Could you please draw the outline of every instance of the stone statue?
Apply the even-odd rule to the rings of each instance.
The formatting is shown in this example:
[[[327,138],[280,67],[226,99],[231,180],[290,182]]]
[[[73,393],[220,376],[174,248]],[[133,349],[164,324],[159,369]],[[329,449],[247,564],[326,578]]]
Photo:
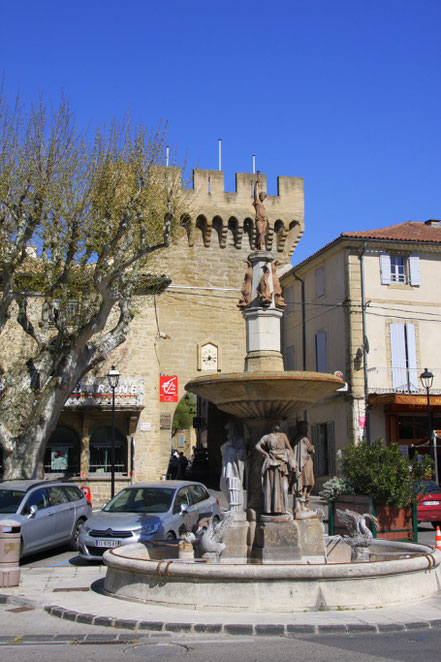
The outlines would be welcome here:
[[[255,447],[264,457],[261,473],[264,498],[263,513],[271,515],[280,515],[288,512],[288,501],[289,475],[295,468],[295,462],[292,449],[287,436],[280,431],[280,422],[275,422],[272,426],[272,432],[262,437]]]
[[[239,301],[237,305],[239,308],[244,309],[250,306],[251,301],[252,289],[252,282],[253,270],[251,262],[248,260],[246,260],[247,265],[247,269],[245,273],[244,280],[241,291],[242,298]]]
[[[305,420],[298,423],[298,432],[292,441],[295,461],[297,469],[293,489],[295,500],[295,516],[298,517],[303,513],[310,513],[315,515],[309,508],[310,495],[314,483],[313,460],[312,456],[315,451],[314,446],[307,437],[309,425]]]
[[[263,192],[259,192],[259,178],[257,177],[254,187],[254,200],[253,205],[255,208],[256,235],[255,250],[266,250],[265,238],[268,234],[269,228],[268,218],[266,212],[263,202],[267,196],[267,194]]]
[[[229,511],[238,513],[243,511],[243,484],[244,462],[246,449],[244,439],[239,433],[236,424],[232,421],[228,421],[225,426],[227,433],[227,441],[221,446],[222,460],[222,469],[220,481],[220,487],[228,502],[229,506]]]
[[[269,263],[268,261],[262,268],[263,272],[262,276],[257,287],[257,291],[260,305],[264,307],[269,307],[272,303],[272,292],[269,278],[270,274]]]
[[[271,266],[272,268],[273,289],[275,306],[279,308],[286,308],[286,303],[282,295],[282,288],[278,277],[276,271],[274,262]]]

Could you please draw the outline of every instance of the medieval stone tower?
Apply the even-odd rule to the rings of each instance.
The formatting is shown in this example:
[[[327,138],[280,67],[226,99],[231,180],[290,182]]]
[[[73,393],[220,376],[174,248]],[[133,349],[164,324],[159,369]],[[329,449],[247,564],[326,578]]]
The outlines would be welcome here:
[[[245,324],[241,311],[236,307],[246,266],[245,262],[255,243],[255,229],[253,201],[253,185],[257,176],[251,173],[236,173],[235,192],[225,192],[223,171],[195,170],[193,174],[193,188],[185,191],[189,212],[182,220],[182,233],[177,242],[164,253],[161,268],[172,280],[172,285],[155,301],[159,338],[170,335],[170,339],[160,339],[158,346],[158,361],[159,373],[179,376],[179,398],[185,394],[184,386],[187,381],[204,372],[230,372],[243,370],[245,353]],[[303,178],[278,177],[278,195],[266,197],[265,206],[269,221],[267,249],[274,253],[278,272],[290,264],[290,258],[304,230],[304,207]],[[160,403],[162,425],[160,431],[161,465],[163,469],[170,452],[170,430],[163,424],[172,418],[175,404]],[[267,191],[266,175],[259,174],[261,190]]]

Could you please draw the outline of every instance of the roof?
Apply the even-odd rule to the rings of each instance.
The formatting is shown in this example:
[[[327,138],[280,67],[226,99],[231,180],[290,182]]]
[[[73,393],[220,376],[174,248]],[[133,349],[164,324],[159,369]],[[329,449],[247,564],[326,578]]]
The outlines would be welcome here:
[[[359,231],[343,233],[339,236],[344,237],[366,239],[375,239],[406,241],[429,242],[437,242],[441,243],[441,225],[432,225],[432,223],[437,223],[437,221],[429,221],[425,223],[410,221],[374,230]]]
[[[409,221],[379,229],[341,233],[337,238],[326,244],[299,263],[295,265],[288,271],[279,276],[283,278],[306,264],[332,247],[339,245],[343,240],[369,240],[386,242],[389,241],[409,241],[432,244],[441,244],[441,221],[431,219],[424,222]]]

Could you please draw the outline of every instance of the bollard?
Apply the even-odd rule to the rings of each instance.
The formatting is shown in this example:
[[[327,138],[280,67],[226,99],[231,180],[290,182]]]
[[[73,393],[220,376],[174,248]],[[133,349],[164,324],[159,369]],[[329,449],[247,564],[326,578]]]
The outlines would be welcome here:
[[[19,566],[20,552],[21,523],[11,520],[0,520],[0,587],[18,586],[20,581],[20,570]]]

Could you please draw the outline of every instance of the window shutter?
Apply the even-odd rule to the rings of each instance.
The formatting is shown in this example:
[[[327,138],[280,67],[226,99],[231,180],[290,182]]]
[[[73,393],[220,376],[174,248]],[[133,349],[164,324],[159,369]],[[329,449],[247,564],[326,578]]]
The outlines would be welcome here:
[[[316,291],[316,297],[319,297],[325,294],[325,274],[324,269],[325,268],[321,267],[315,271]]]
[[[418,379],[417,367],[416,344],[415,325],[410,323],[406,323],[406,336],[407,358],[408,378],[410,391],[418,392],[419,388]]]
[[[405,332],[405,325],[402,323],[392,323],[390,327],[391,355],[392,375],[392,386],[394,390],[403,391],[407,389],[406,353]]]
[[[290,346],[286,348],[285,353],[285,370],[290,371],[294,370],[294,346]]]
[[[327,336],[326,332],[320,332],[315,335],[316,343],[316,368],[317,372],[327,372]]]
[[[389,254],[388,254],[380,254],[380,266],[381,280],[381,284],[389,285],[391,282],[390,256]]]
[[[294,287],[290,286],[289,287],[283,288],[283,297],[285,301],[286,305],[285,311],[287,315],[288,314],[292,313],[294,308],[293,295],[293,288]]]
[[[311,441],[314,446],[315,452],[313,455],[313,465],[314,475],[318,477],[319,471],[319,461],[320,451],[319,444],[318,425],[314,424],[310,426],[311,434]]]
[[[409,255],[409,264],[410,282],[411,286],[420,286],[420,263],[419,256],[415,255]]]
[[[327,433],[328,455],[328,472],[330,476],[334,476],[336,473],[335,443],[335,428],[334,421],[328,421],[326,425],[327,425]]]

